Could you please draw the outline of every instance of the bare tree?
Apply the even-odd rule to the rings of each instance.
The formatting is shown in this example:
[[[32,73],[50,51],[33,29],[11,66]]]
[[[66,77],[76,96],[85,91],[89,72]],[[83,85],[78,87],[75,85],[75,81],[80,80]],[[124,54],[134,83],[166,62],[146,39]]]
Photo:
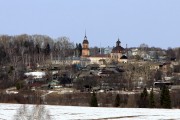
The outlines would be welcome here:
[[[49,114],[49,111],[45,109],[45,106],[41,105],[35,105],[31,107],[24,104],[17,110],[16,116],[15,114],[14,119],[17,120],[51,120],[51,118]]]
[[[61,37],[57,39],[56,46],[58,50],[59,54],[59,57],[62,58],[70,56],[72,56],[74,52],[73,53],[74,49],[74,44],[70,42],[69,38],[65,37]]]

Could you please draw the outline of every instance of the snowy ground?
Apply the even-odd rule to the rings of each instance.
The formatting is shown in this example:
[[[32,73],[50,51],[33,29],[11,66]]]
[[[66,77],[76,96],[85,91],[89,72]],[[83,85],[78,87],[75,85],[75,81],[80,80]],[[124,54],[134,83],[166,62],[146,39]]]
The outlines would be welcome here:
[[[76,119],[85,120],[90,119],[90,120],[94,119],[95,120],[100,120],[104,119],[111,120],[119,120],[117,119],[126,120],[124,119],[133,120],[138,120],[142,119],[142,120],[146,119],[153,120],[163,120],[161,119],[170,120],[180,120],[180,109],[150,109],[130,108],[104,108],[100,107],[96,108],[88,107],[83,107],[63,106],[57,106],[47,105],[46,104],[45,109],[48,110],[50,115],[53,120],[78,120]],[[16,115],[17,111],[22,105],[18,104],[0,104],[0,120],[13,120],[15,115]],[[32,107],[32,105],[27,105],[30,107]]]

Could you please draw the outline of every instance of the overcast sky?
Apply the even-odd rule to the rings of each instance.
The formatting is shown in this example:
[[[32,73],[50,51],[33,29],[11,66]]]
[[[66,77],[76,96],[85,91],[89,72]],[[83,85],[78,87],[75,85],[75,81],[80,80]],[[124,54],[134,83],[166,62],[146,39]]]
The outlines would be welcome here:
[[[106,47],[109,46],[115,46],[115,43],[119,37],[124,47],[127,43],[129,48],[130,47],[138,46],[142,43],[148,44],[151,48],[152,46],[165,48],[172,47],[180,47],[180,0],[0,0],[0,34],[17,35],[26,33],[31,35],[34,34],[38,34],[47,35],[53,38],[64,36],[69,37],[72,42],[77,43],[81,43],[84,37],[85,29],[91,47],[96,46]]]

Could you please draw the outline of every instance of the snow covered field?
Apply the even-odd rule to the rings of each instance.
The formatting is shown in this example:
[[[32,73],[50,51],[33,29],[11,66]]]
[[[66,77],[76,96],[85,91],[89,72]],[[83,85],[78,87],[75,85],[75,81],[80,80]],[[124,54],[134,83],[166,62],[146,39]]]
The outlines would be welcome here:
[[[94,119],[97,120],[105,119],[112,120],[119,120],[117,119],[126,120],[124,119],[133,120],[138,120],[142,119],[142,120],[146,119],[153,120],[160,120],[164,119],[169,120],[180,120],[180,109],[151,109],[131,108],[104,108],[100,107],[96,108],[88,107],[83,107],[65,106],[61,106],[45,105],[45,109],[48,110],[50,115],[53,120],[67,120],[72,119],[70,120],[75,120],[79,119],[84,120],[90,119],[90,120]],[[0,120],[13,120],[14,116],[16,115],[17,111],[22,105],[18,104],[2,104],[1,102],[0,107]],[[32,105],[27,105],[30,107],[32,107]]]

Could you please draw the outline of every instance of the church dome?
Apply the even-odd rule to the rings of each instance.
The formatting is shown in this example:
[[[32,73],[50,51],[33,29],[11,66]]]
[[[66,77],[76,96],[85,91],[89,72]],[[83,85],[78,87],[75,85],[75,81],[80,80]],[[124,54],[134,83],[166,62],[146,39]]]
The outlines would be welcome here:
[[[89,44],[88,40],[83,40],[83,44]]]
[[[89,43],[86,36],[85,35],[83,42],[83,44],[89,44]]]
[[[117,46],[112,49],[112,53],[122,53],[124,50],[124,48],[120,46]]]
[[[115,46],[112,50],[112,53],[122,53],[124,50],[124,48],[120,46],[120,42],[121,43],[118,38],[118,41],[116,43],[116,48]]]

